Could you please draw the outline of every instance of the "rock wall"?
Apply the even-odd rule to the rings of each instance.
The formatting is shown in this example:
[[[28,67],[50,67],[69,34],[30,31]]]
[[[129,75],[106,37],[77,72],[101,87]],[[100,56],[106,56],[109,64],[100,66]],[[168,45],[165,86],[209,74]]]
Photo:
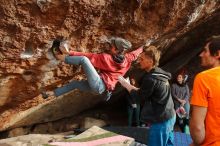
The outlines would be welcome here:
[[[215,18],[219,15],[219,0],[208,0],[204,1],[196,0],[143,0],[139,1],[133,0],[62,0],[22,0],[16,1],[1,0],[0,13],[0,97],[0,131],[14,127],[28,125],[41,122],[51,121],[68,116],[73,115],[85,109],[93,106],[101,101],[101,96],[94,102],[93,98],[87,98],[92,95],[78,92],[75,94],[69,94],[65,96],[72,97],[65,101],[71,100],[71,102],[66,102],[59,107],[53,105],[53,99],[43,100],[39,94],[41,88],[51,90],[66,83],[71,80],[80,80],[85,78],[82,71],[79,67],[67,65],[59,62],[54,58],[49,50],[54,39],[59,38],[67,39],[70,43],[72,50],[88,52],[100,52],[107,51],[102,43],[102,39],[109,36],[119,36],[130,40],[135,48],[152,38],[163,54],[161,65],[172,61],[172,58],[178,55],[185,50],[184,45],[190,41],[191,36],[195,36],[200,32],[194,31],[197,27],[206,22],[212,22],[213,26],[219,26],[219,21],[214,23]],[[51,115],[56,115],[56,111],[71,106],[77,105],[76,112],[71,112],[71,110],[65,110],[58,116],[39,116],[40,118],[32,121],[31,118],[45,112],[42,110],[41,112],[32,109],[37,109],[46,103],[46,101]],[[219,31],[213,31],[205,35],[204,39],[210,35],[214,34],[218,34]],[[81,95],[82,101],[74,97]],[[183,36],[189,36],[184,41]],[[85,105],[85,101],[92,104]],[[195,32],[194,35],[190,34],[189,32]],[[184,65],[180,61],[179,65]],[[195,45],[199,46],[201,43]]]

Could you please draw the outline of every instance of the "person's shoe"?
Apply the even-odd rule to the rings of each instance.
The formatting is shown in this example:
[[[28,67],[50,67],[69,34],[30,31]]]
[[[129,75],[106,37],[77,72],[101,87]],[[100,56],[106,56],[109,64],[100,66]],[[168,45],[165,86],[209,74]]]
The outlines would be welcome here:
[[[46,99],[50,96],[44,91],[42,91],[41,94],[44,99]]]
[[[53,54],[54,55],[58,54],[62,54],[62,52],[59,47],[60,47],[61,41],[62,40],[57,39],[56,38],[53,42],[51,49],[51,50]]]

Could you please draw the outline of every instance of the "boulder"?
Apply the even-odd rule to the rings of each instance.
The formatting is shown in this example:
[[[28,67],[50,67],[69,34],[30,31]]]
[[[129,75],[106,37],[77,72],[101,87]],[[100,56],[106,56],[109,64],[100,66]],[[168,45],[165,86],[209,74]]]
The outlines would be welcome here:
[[[83,129],[88,129],[94,126],[102,127],[107,125],[107,122],[103,120],[99,119],[91,118],[92,117],[87,117],[83,119],[80,125],[80,128]]]

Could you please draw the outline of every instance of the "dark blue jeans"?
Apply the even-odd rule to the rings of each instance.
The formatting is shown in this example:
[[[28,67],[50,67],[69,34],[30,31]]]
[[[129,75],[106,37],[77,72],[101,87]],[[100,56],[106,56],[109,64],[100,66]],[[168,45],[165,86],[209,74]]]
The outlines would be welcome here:
[[[184,105],[184,108],[186,112],[187,113],[186,118],[189,119],[190,105],[188,100]]]
[[[133,118],[134,116],[136,126],[140,126],[140,104],[136,104],[137,106],[138,107],[134,108],[130,105],[128,105],[128,126],[131,127],[132,125]]]
[[[174,133],[173,133],[175,121],[176,121],[176,116],[174,116],[174,117],[166,121],[160,123],[156,123],[151,125],[149,130],[148,141],[148,146],[173,146],[174,144]]]

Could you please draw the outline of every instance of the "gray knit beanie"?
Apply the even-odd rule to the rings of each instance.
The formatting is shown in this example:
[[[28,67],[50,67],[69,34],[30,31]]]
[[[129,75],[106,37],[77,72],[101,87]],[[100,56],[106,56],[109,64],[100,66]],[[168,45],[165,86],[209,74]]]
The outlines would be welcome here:
[[[133,46],[132,45],[129,41],[119,37],[113,37],[111,38],[110,38],[108,42],[113,45],[119,50],[123,50],[121,51],[129,49]]]

